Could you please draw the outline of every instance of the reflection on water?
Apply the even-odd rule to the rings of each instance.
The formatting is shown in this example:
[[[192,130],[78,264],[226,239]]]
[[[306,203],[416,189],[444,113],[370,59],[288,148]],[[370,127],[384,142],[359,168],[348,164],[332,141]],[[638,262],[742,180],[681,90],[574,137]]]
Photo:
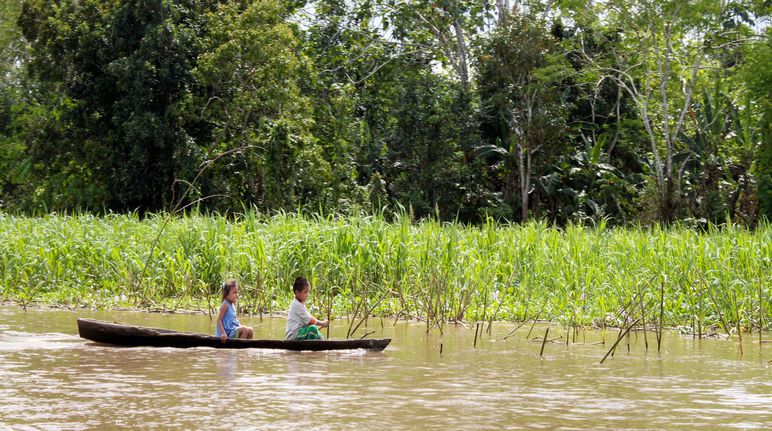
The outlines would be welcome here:
[[[512,329],[505,323],[494,325],[492,337],[485,337],[473,348],[473,330],[446,326],[443,334],[425,331],[425,325],[401,322],[395,326],[372,323],[373,336],[394,339],[386,351],[289,352],[265,350],[240,350],[152,348],[121,348],[95,344],[77,337],[76,317],[89,317],[196,332],[212,332],[213,325],[208,316],[171,315],[107,312],[31,310],[26,313],[16,307],[0,307],[0,428],[23,429],[147,428],[290,429],[309,427],[320,429],[426,429],[615,428],[682,429],[728,427],[766,429],[772,424],[772,383],[768,361],[772,356],[772,345],[759,346],[747,340],[741,359],[736,341],[700,340],[666,334],[662,355],[651,348],[646,353],[641,335],[630,337],[630,352],[621,343],[614,357],[599,365],[608,346],[599,345],[600,332],[582,334],[583,344],[547,343],[543,357],[539,357],[540,341],[524,340],[527,329],[506,341],[495,341]],[[280,338],[284,331],[284,319],[260,319],[243,316],[242,322],[255,328],[258,338]],[[342,322],[330,334],[341,339],[348,325]]]

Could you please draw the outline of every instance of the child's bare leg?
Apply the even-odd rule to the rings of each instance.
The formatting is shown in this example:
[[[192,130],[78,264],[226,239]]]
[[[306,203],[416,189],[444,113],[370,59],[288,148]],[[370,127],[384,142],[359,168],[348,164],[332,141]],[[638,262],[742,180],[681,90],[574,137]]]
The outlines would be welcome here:
[[[253,337],[253,330],[251,327],[241,326],[238,329],[238,338],[243,339],[252,339]]]

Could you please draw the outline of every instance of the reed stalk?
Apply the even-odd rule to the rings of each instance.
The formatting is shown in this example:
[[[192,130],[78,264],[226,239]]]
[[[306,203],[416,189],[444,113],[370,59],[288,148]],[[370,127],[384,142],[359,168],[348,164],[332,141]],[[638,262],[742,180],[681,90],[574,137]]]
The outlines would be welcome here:
[[[367,316],[369,316],[372,312],[386,297],[392,291],[386,291],[370,308],[366,310],[365,314],[356,326],[350,331],[350,335],[356,332],[363,322],[367,322]],[[353,318],[352,321],[353,323]]]
[[[328,287],[326,294],[327,292],[327,311],[326,315],[327,319],[325,319],[329,322],[331,321],[332,305],[332,296],[329,288]],[[331,337],[329,336],[330,330],[330,325],[328,325],[326,329],[326,338],[328,339]]]
[[[733,290],[733,305],[735,309],[736,315],[736,329],[737,331],[740,355],[741,359],[743,355],[743,342],[742,327],[741,323],[744,306],[739,306],[736,296],[736,294]]]
[[[640,290],[638,290],[635,295],[624,304],[621,309],[618,310],[613,319],[617,319],[623,316],[624,313],[626,313],[628,308],[632,306],[634,307],[638,298],[640,294]],[[631,311],[631,312],[627,314],[630,314],[634,311]]]
[[[645,345],[645,349],[648,350],[648,344],[646,332],[646,322],[645,317],[646,313],[645,311],[643,299],[643,295],[640,291],[640,285],[638,285],[639,291],[639,298],[641,311],[643,330],[644,339]]]
[[[664,280],[661,281],[660,298],[660,313],[658,325],[657,344],[657,351],[660,352],[661,350],[661,341],[663,333],[664,308]]]
[[[163,310],[208,308],[214,287],[233,276],[244,286],[254,286],[260,293],[250,291],[244,301],[259,299],[258,312],[286,310],[292,297],[286,288],[297,274],[321,281],[324,286],[340,286],[328,292],[321,308],[333,315],[354,315],[351,330],[374,300],[390,289],[396,292],[373,311],[376,315],[427,319],[428,328],[448,322],[486,321],[489,334],[494,320],[521,320],[533,315],[538,303],[546,302],[538,319],[570,323],[569,328],[603,325],[618,311],[623,314],[643,304],[647,325],[651,320],[646,297],[657,287],[644,285],[649,277],[680,273],[684,268],[717,275],[726,292],[714,291],[704,280],[692,293],[687,276],[668,281],[668,290],[696,296],[661,303],[668,325],[690,320],[698,303],[697,334],[706,335],[703,326],[719,325],[729,333],[737,322],[724,295],[736,294],[739,305],[760,302],[759,327],[763,330],[768,309],[762,288],[767,282],[770,226],[766,221],[753,231],[731,227],[703,233],[675,226],[667,229],[627,227],[600,231],[573,225],[558,229],[538,221],[517,225],[490,224],[480,228],[412,219],[396,214],[391,224],[380,217],[315,217],[283,213],[268,215],[249,210],[227,217],[200,214],[193,208],[157,215],[115,214],[98,217],[90,214],[50,214],[36,218],[0,214],[0,293],[3,299],[25,303],[60,304],[73,307],[124,308],[134,306]],[[358,311],[356,299],[365,289],[351,280],[367,280],[370,287]],[[573,307],[577,285],[585,296],[583,308]],[[512,279],[503,288],[491,282],[505,274]],[[759,273],[760,293],[746,281]],[[500,296],[495,304],[486,293],[498,288]],[[705,299],[715,302],[716,311],[706,308]],[[518,274],[528,274],[520,283],[514,281]]]
[[[761,271],[759,271],[758,295],[759,310],[758,314],[759,324],[759,345],[762,346],[762,334],[764,326],[763,313],[763,305],[762,282],[762,278]]]
[[[699,294],[699,304],[698,327],[698,331],[699,337],[701,340],[702,336],[702,323],[704,316],[704,310],[703,306],[704,296],[704,289],[700,287]]]
[[[540,353],[540,358],[541,356],[542,358],[544,349],[547,339],[551,324],[546,330],[545,333],[541,346]]]
[[[625,325],[627,324],[627,320],[625,320],[624,324],[619,328],[618,339],[617,341],[624,337],[625,329]],[[615,350],[611,352],[612,356],[612,358],[615,353]]]
[[[529,338],[532,331],[534,327],[538,320],[538,316],[537,319],[534,319],[527,335],[526,338]]]
[[[349,327],[347,331],[346,339],[349,339],[353,332],[352,329],[360,308],[363,301],[360,300],[356,305],[356,307],[349,323]]]
[[[546,299],[542,305],[542,306],[538,312],[528,318],[526,318],[517,326],[511,331],[507,335],[500,339],[502,341],[507,339],[523,326],[530,321],[534,322],[531,327],[531,330],[533,329],[533,325],[538,319],[547,303]],[[531,331],[529,330],[529,332],[526,338],[530,335]]]
[[[623,333],[620,330],[620,334],[615,342],[610,349],[609,349],[600,362],[601,365],[611,353],[612,357],[614,352],[618,344],[627,334],[641,319],[641,317],[635,321],[631,323]]]
[[[474,338],[473,347],[476,348],[476,345],[479,331],[480,327],[480,323],[478,322],[476,325],[475,329],[475,333]]]

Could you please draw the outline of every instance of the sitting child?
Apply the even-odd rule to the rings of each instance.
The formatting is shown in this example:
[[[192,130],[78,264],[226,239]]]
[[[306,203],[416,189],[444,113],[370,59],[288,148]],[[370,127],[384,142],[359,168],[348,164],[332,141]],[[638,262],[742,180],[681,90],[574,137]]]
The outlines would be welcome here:
[[[310,283],[303,277],[299,277],[294,280],[293,287],[294,297],[291,303],[287,318],[286,340],[324,340],[324,338],[319,332],[318,327],[326,327],[330,324],[328,320],[320,321],[311,316],[307,310],[305,305],[310,289]]]
[[[251,327],[241,326],[236,317],[235,309],[233,304],[238,300],[238,282],[234,279],[229,279],[223,283],[222,290],[223,301],[217,318],[216,329],[216,336],[220,337],[224,344],[228,338],[239,338],[252,339],[253,335],[253,331]]]

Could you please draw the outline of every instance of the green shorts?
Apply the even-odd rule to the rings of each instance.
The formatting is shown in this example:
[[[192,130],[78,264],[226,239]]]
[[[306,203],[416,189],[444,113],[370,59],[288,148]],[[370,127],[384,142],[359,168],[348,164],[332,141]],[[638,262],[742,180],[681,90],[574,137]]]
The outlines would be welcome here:
[[[323,336],[320,334],[318,329],[316,325],[308,325],[301,329],[295,339],[296,340],[325,340]]]

